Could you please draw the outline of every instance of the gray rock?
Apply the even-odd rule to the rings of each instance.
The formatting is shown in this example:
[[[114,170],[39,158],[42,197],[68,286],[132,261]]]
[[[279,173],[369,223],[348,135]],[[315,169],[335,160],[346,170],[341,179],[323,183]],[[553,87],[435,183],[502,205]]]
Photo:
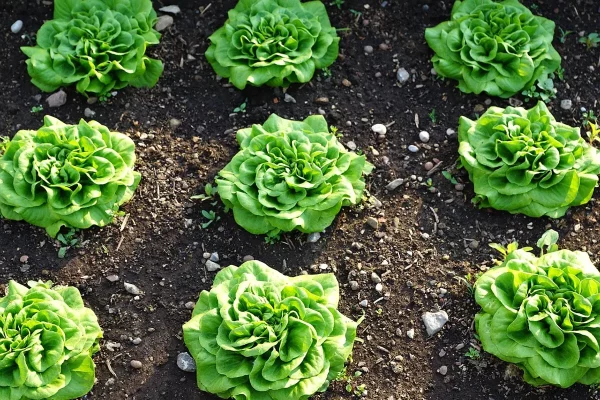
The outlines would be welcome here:
[[[158,18],[154,28],[158,31],[160,32],[165,30],[172,26],[174,22],[174,18],[169,15],[163,15],[159,17]]]
[[[568,99],[564,99],[563,101],[562,99],[560,105],[562,109],[567,110],[571,109],[572,107],[572,100]]]
[[[67,100],[67,94],[63,91],[61,90],[55,93],[54,93],[47,98],[46,101],[48,103],[49,107],[54,108],[59,107],[65,104]]]
[[[247,255],[243,257],[243,262],[246,262],[254,260],[254,257],[250,255]]]
[[[16,34],[20,32],[23,26],[23,21],[21,20],[16,20],[11,26],[11,31]]]
[[[175,118],[171,118],[173,119],[170,119],[169,123],[172,129],[174,129],[178,128],[181,124],[182,123],[181,120]]]
[[[191,301],[190,301],[186,303],[185,304],[185,308],[188,309],[193,309],[195,307],[195,303]]]
[[[93,118],[95,115],[97,113],[89,108],[85,108],[84,112],[84,116],[87,118]]]
[[[159,9],[159,11],[174,14],[178,14],[182,11],[181,10],[178,5],[169,5],[171,6],[166,6]]]
[[[132,368],[137,369],[141,369],[143,365],[141,361],[137,360],[131,360],[130,364]]]
[[[113,275],[109,275],[105,278],[111,282],[115,282],[119,280],[119,276],[115,274],[111,274]]]
[[[419,148],[417,146],[413,145],[410,145],[409,144],[408,149],[410,152],[415,153],[419,151]]]
[[[289,103],[296,103],[296,99],[287,93],[285,93],[284,98],[284,102]]]
[[[349,284],[350,284],[350,288],[354,291],[359,290],[359,286],[360,287],[358,282],[356,281],[350,281]]]
[[[219,270],[221,267],[220,265],[210,260],[207,260],[205,264],[207,271],[212,272]]]
[[[379,224],[378,220],[372,217],[367,217],[366,223],[374,229],[378,229],[379,225]]]
[[[313,243],[317,242],[320,238],[321,236],[319,232],[313,232],[315,233],[310,233],[307,238],[307,242],[309,243]]]
[[[196,370],[196,366],[195,361],[188,352],[183,352],[178,354],[177,359],[177,365],[182,371],[189,372],[195,372]]]
[[[448,371],[448,367],[444,365],[442,366],[438,369],[438,373],[440,373],[440,374],[445,376],[446,375]]]
[[[454,137],[456,135],[456,131],[454,129],[450,128],[449,127],[446,131],[446,135],[449,137]]]
[[[125,282],[124,283],[124,287],[127,292],[133,295],[138,295],[142,294],[142,292],[136,285]]]
[[[365,48],[364,49],[365,53],[369,54],[373,53],[373,49],[374,50],[372,46],[368,45],[363,47]]]
[[[358,304],[362,307],[367,307],[368,305],[368,300],[364,299],[366,300],[363,300]]]
[[[372,127],[372,131],[377,134],[380,135],[385,135],[387,132],[387,128],[385,125],[381,124],[374,124]]]
[[[219,256],[217,252],[213,252],[213,254],[212,252],[209,258],[210,261],[217,262],[219,261]]]
[[[386,189],[390,190],[394,190],[398,187],[404,183],[404,179],[400,178],[397,178],[386,185]]]
[[[346,143],[346,147],[350,150],[352,151],[356,150],[357,146],[354,141],[350,141]]]
[[[378,284],[376,283],[381,283],[381,279],[377,273],[373,272],[372,271],[371,278],[372,282]]]
[[[138,337],[137,337],[132,340],[132,344],[137,345],[139,345],[142,341],[142,339]]]
[[[406,69],[404,68],[399,68],[397,72],[397,79],[400,83],[404,83],[408,81],[410,79],[410,75]]]
[[[443,310],[435,312],[425,312],[422,316],[422,320],[426,328],[426,330],[429,336],[432,336],[439,332],[448,320],[449,319],[446,311]]]
[[[479,245],[479,241],[475,240],[472,240],[469,244],[468,246],[472,249],[477,249]]]

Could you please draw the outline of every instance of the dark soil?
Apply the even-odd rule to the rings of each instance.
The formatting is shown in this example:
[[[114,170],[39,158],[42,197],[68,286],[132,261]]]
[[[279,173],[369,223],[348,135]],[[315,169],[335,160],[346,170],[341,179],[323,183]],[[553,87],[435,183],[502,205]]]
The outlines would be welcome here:
[[[176,355],[185,350],[180,327],[192,314],[184,305],[210,286],[215,273],[205,272],[203,253],[218,252],[221,265],[240,264],[247,254],[291,275],[325,270],[335,272],[343,287],[341,310],[355,319],[366,313],[349,369],[348,376],[363,371],[350,385],[365,385],[368,399],[597,399],[596,391],[577,385],[567,390],[528,387],[508,365],[483,353],[477,360],[465,356],[470,347],[479,349],[472,323],[478,308],[458,277],[480,272],[493,264],[488,242],[532,244],[550,226],[562,233],[562,247],[587,250],[596,262],[599,246],[597,194],[588,206],[574,209],[562,220],[534,219],[473,208],[470,201],[473,196],[466,174],[456,170],[457,139],[446,135],[447,128],[455,129],[460,115],[474,117],[486,103],[506,107],[509,101],[459,93],[453,82],[438,80],[431,73],[431,52],[423,40],[424,29],[448,18],[452,2],[433,1],[425,12],[421,1],[344,1],[341,9],[328,5],[332,22],[342,30],[341,54],[328,77],[321,73],[310,83],[287,90],[297,103],[286,103],[282,90],[267,88],[239,91],[217,78],[203,57],[208,35],[221,25],[235,2],[201,0],[155,1],[155,7],[176,3],[183,9],[152,54],[165,62],[165,73],[157,86],[149,90],[125,89],[105,103],[88,105],[85,98],[68,88],[68,104],[51,110],[29,80],[20,46],[30,44],[30,38],[52,13],[51,1],[3,0],[0,6],[0,135],[12,136],[18,129],[38,129],[46,113],[73,124],[83,117],[86,106],[96,112],[95,119],[113,129],[129,134],[138,145],[138,167],[144,178],[133,200],[122,209],[127,213],[111,226],[77,233],[83,245],[68,251],[65,259],[57,258],[58,244],[38,228],[10,221],[0,223],[0,281],[40,279],[77,286],[98,315],[105,334],[101,352],[96,356],[97,383],[87,399],[215,399],[197,389],[194,375],[177,369]],[[320,112],[343,133],[343,142],[353,141],[377,168],[368,181],[370,193],[382,203],[343,211],[317,243],[306,243],[306,235],[287,234],[280,243],[271,244],[240,229],[219,204],[195,202],[189,196],[200,193],[237,150],[235,130],[263,121],[272,113],[296,120]],[[557,81],[559,97],[550,103],[557,120],[579,126],[582,106],[600,113],[597,97],[600,86],[600,47],[588,51],[578,40],[579,31],[600,30],[600,12],[597,1],[524,1],[540,14],[555,20],[558,27],[575,32],[562,45],[556,36],[555,46],[564,58],[564,81]],[[447,310],[450,320],[437,336],[428,339],[420,318],[423,311]],[[330,390],[316,399],[352,398],[345,388],[348,382],[334,382]],[[215,210],[221,219],[202,230],[201,209]],[[384,140],[379,140],[370,128],[373,123],[392,124]],[[400,88],[395,78],[399,66],[411,72],[412,80]],[[124,290],[123,282],[133,283],[145,292],[137,300]],[[467,188],[460,192],[440,172],[447,169]],[[395,178],[405,178],[406,184],[391,192],[384,187]],[[24,30],[17,36],[8,29],[16,19],[24,20]],[[429,177],[422,165],[427,161],[443,162]],[[371,273],[380,275],[384,288],[383,294],[376,292]],[[421,129],[431,133],[431,141],[424,145],[417,137]],[[573,109],[566,111],[559,107],[561,99],[572,99]],[[366,224],[367,217],[377,217],[380,226],[376,231]],[[247,99],[247,113],[231,112]],[[421,147],[417,154],[407,152],[410,143]],[[31,107],[44,104],[44,111],[32,114]],[[142,361],[142,369],[132,369],[131,360]],[[359,290],[350,290],[350,280],[359,281]],[[428,116],[434,108],[437,118],[435,125]],[[373,54],[363,52],[366,45],[374,46]],[[117,283],[107,280],[108,275],[119,275]],[[367,309],[359,307],[361,300],[369,300]],[[414,340],[406,336],[409,329],[414,329]],[[446,376],[437,371],[446,365]],[[182,122],[175,128],[172,119]]]

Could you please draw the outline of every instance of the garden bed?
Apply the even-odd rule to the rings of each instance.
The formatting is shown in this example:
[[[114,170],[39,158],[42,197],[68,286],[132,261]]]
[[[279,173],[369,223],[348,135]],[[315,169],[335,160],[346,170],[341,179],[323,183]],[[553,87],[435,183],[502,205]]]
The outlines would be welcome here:
[[[181,371],[176,364],[177,355],[185,350],[180,326],[190,318],[189,302],[194,302],[201,290],[210,288],[215,273],[204,269],[204,253],[217,253],[221,265],[239,264],[248,255],[290,275],[306,272],[334,272],[342,285],[341,312],[356,319],[366,313],[357,335],[365,341],[357,344],[346,376],[362,371],[361,377],[333,383],[330,390],[316,399],[353,398],[345,386],[365,385],[368,399],[596,398],[595,390],[577,385],[570,389],[532,388],[507,364],[470,348],[478,349],[472,321],[478,308],[464,284],[457,279],[493,265],[489,242],[532,244],[550,226],[561,233],[560,247],[589,251],[594,262],[599,262],[598,193],[587,206],[572,209],[562,220],[536,219],[473,208],[472,188],[464,171],[456,169],[457,141],[454,132],[461,114],[473,118],[490,104],[505,107],[509,100],[461,94],[452,82],[442,81],[431,74],[431,53],[424,39],[424,29],[449,18],[450,2],[430,2],[426,10],[422,1],[344,1],[340,8],[327,5],[333,25],[343,29],[340,56],[327,75],[319,72],[310,84],[291,86],[288,101],[281,90],[269,88],[238,90],[217,79],[203,56],[210,34],[221,25],[236,1],[182,0],[176,3],[183,9],[152,54],[165,62],[165,73],[157,86],[149,90],[125,89],[105,103],[87,104],[84,97],[69,89],[66,105],[49,110],[40,91],[30,83],[19,46],[28,45],[29,38],[52,13],[51,2],[4,0],[0,6],[0,22],[3,44],[0,49],[0,134],[12,136],[18,129],[38,129],[45,113],[74,124],[88,107],[102,124],[127,134],[137,143],[138,167],[144,178],[132,201],[123,207],[126,215],[109,227],[79,232],[81,247],[69,249],[64,260],[57,257],[59,246],[40,229],[25,224],[0,220],[0,275],[3,281],[49,280],[78,287],[99,318],[104,334],[101,352],[96,356],[97,382],[88,399],[214,399],[197,388],[194,374]],[[377,168],[368,179],[368,190],[381,203],[344,210],[316,243],[306,243],[306,235],[292,234],[271,245],[241,229],[218,203],[191,201],[237,151],[236,130],[263,121],[272,113],[294,120],[321,113],[343,133],[342,143],[353,142]],[[586,50],[575,33],[560,44],[558,31],[553,43],[563,58],[564,81],[557,81],[558,97],[549,104],[557,120],[573,125],[581,124],[581,106],[598,112],[600,49]],[[600,10],[596,1],[524,1],[563,29],[578,32],[600,27]],[[447,311],[450,319],[441,332],[428,339],[420,315],[440,308]],[[202,210],[214,210],[221,219],[202,229]],[[380,139],[370,129],[375,122],[389,125],[385,138]],[[144,292],[137,300],[124,289],[124,282],[133,283]],[[396,69],[405,68],[411,75],[410,81],[399,86]],[[24,21],[23,31],[17,36],[8,29],[17,18]],[[459,191],[441,172],[447,169],[465,188]],[[393,191],[385,186],[398,177],[406,181]],[[420,130],[428,130],[431,140],[425,144],[418,139]],[[376,292],[373,272],[382,280],[383,293]],[[423,167],[427,161],[441,164],[429,174]],[[560,102],[572,99],[572,109],[561,109]],[[141,369],[131,368],[131,360],[141,361]],[[420,147],[416,154],[406,150],[410,144]],[[366,223],[369,217],[377,219],[377,228]],[[246,102],[247,112],[232,112]],[[154,1],[156,8],[172,2]],[[44,103],[42,113],[31,110]],[[428,115],[435,109],[435,123]]]

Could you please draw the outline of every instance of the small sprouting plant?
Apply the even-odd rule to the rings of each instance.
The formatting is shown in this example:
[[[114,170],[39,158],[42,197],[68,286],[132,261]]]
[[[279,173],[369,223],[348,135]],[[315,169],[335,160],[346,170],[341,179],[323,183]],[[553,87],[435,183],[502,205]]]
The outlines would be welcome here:
[[[329,67],[325,67],[321,69],[322,72],[325,77],[328,78],[332,77],[333,74],[330,68]]]
[[[478,360],[480,357],[481,356],[479,351],[473,347],[470,347],[468,351],[465,354],[465,356],[473,360]]]
[[[211,183],[207,183],[204,188],[205,194],[202,194],[191,196],[191,199],[196,200],[204,201],[211,200],[215,200],[215,197],[217,193],[217,187],[212,185]]]
[[[431,112],[428,115],[433,124],[436,125],[438,121],[438,118],[436,114],[436,110],[434,107]]]
[[[586,36],[584,36],[579,39],[579,42],[585,44],[588,50],[598,47],[600,44],[600,36],[597,32],[594,32],[590,33]]]
[[[568,30],[566,30],[566,31],[559,27],[560,32],[560,36],[559,40],[561,43],[565,43],[568,36],[569,35],[575,32]]]
[[[31,113],[34,114],[38,113],[44,110],[42,105],[36,105],[38,106],[33,106],[31,109]]]
[[[589,139],[589,142],[592,143],[595,141],[600,141],[600,136],[599,138],[600,131],[600,127],[596,124],[590,121],[588,122],[590,130],[591,131],[587,131],[586,133]]]
[[[593,110],[588,110],[590,111],[583,111],[582,114],[582,124],[584,127],[589,125],[590,123],[597,124],[598,120],[598,119]],[[583,107],[582,110],[584,110]]]
[[[449,170],[445,170],[443,172],[442,170],[442,175],[449,181],[454,185],[458,184],[459,183]]]
[[[345,2],[345,0],[332,0],[330,4],[331,6],[335,6],[339,9],[341,9],[342,6]]]
[[[563,67],[561,66],[559,66],[555,72],[557,78],[562,81],[564,80],[564,73],[565,71]]]
[[[362,16],[362,12],[358,11],[354,9],[351,9],[349,10],[355,17],[360,18],[358,17]]]
[[[216,215],[215,211],[211,210],[202,210],[202,216],[207,219],[207,220],[208,221],[201,224],[202,229],[206,229],[209,226],[214,222],[220,220],[220,216]]]
[[[362,396],[366,388],[365,384],[355,385],[353,384],[353,380],[361,376],[363,372],[359,371],[355,371],[353,375],[348,375],[346,367],[341,372],[336,379],[337,381],[346,382],[345,389],[348,393],[354,394],[358,396]]]
[[[64,233],[59,233],[56,238],[59,244],[58,257],[61,259],[65,257],[67,251],[71,248],[75,247],[79,244],[79,240],[76,236],[77,230],[73,228],[70,228],[67,233],[63,234]]]
[[[556,98],[557,89],[554,86],[554,82],[552,78],[553,74],[549,78],[538,81],[537,84],[522,92],[522,94],[526,97],[525,100],[527,102],[532,99],[543,100],[541,101],[547,102],[552,99]]]
[[[243,103],[241,103],[238,107],[234,108],[233,113],[244,113],[246,112],[248,99],[245,99]]]
[[[330,129],[331,133],[337,138],[339,139],[343,137],[343,135],[336,126],[332,125],[331,124]]]
[[[109,98],[113,97],[112,96],[112,92],[106,92],[108,93],[101,94],[98,98],[99,102],[102,103],[102,104],[107,102]]]

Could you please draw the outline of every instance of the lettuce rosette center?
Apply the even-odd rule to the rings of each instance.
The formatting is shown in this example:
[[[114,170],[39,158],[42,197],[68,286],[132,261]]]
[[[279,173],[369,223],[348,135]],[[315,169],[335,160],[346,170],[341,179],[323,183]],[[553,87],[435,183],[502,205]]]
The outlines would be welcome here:
[[[334,135],[330,133],[325,119],[320,116],[312,116],[300,122],[288,120],[272,115],[262,126],[258,125],[238,131],[237,138],[242,149],[220,173],[216,180],[220,197],[227,206],[232,209],[236,222],[251,233],[276,235],[281,231],[291,231],[295,229],[308,233],[321,231],[331,224],[342,206],[356,204],[361,201],[365,185],[362,174],[369,174],[373,167],[365,158],[345,150]]]
[[[531,87],[539,80],[544,80],[560,66],[561,58],[552,45],[555,23],[543,17],[536,16],[528,9],[516,0],[508,0],[497,2],[490,0],[457,0],[452,10],[451,20],[427,29],[425,36],[428,43],[435,53],[432,60],[435,69],[441,76],[459,80],[459,88],[462,92],[479,94],[485,92],[491,95],[507,98]]]
[[[8,219],[23,220],[45,229],[54,238],[62,226],[84,229],[94,225],[103,226],[112,221],[115,212],[119,206],[130,200],[142,176],[133,170],[135,159],[135,146],[132,140],[120,133],[112,132],[95,121],[88,122],[82,121],[77,125],[67,125],[52,117],[46,116],[44,126],[37,131],[19,131],[7,144],[4,152],[0,157],[0,214]]]
[[[183,328],[185,342],[197,365],[197,377],[199,388],[222,397],[240,400],[264,399],[283,400],[305,400],[318,391],[324,391],[332,380],[338,376],[351,352],[356,333],[356,323],[341,314],[337,309],[340,289],[333,274],[292,277],[287,277],[257,261],[249,261],[238,267],[230,266],[217,274],[211,290],[202,292],[194,310],[192,318]]]
[[[60,86],[76,83],[77,91],[83,94],[92,94],[106,96],[109,92],[130,85],[137,87],[150,87],[155,85],[164,68],[161,61],[145,56],[146,46],[159,43],[160,34],[152,28],[156,20],[156,14],[150,1],[116,0],[109,2],[98,0],[86,0],[75,2],[67,0],[55,0],[54,19],[47,22],[41,27],[37,35],[37,47],[22,47],[23,52],[30,57],[27,61],[28,70],[34,84],[44,91],[54,91]]]
[[[291,83],[308,82],[316,70],[331,65],[337,57],[339,50],[339,40],[335,28],[331,27],[324,5],[319,0],[303,3],[298,0],[240,0],[234,9],[230,11],[225,25],[210,36],[211,44],[205,55],[219,76],[229,78],[232,84],[242,90],[248,84],[255,86],[287,86]]]
[[[91,356],[99,350],[98,341],[103,335],[93,311],[84,307],[80,294],[75,288],[63,287],[52,288],[50,283],[30,282],[31,288],[27,288],[11,280],[7,296],[0,298],[0,399],[74,399],[89,393],[94,383],[94,365]]]
[[[580,136],[579,129],[556,122],[543,102],[529,110],[510,107],[503,109],[491,106],[476,122],[461,116],[459,127],[459,154],[472,182],[477,196],[475,200],[483,207],[490,207],[515,213],[521,213],[532,217],[549,216],[555,218],[563,216],[569,207],[588,203],[598,180],[597,175],[600,171],[600,154]]]
[[[587,253],[565,250],[555,251],[536,257],[526,249],[518,250],[515,246],[505,253],[505,259],[500,265],[489,270],[479,278],[476,284],[475,297],[482,310],[476,317],[476,329],[485,350],[505,361],[514,363],[523,370],[525,381],[536,386],[551,384],[566,388],[577,382],[585,384],[599,384],[600,377],[600,274],[591,262]]]

